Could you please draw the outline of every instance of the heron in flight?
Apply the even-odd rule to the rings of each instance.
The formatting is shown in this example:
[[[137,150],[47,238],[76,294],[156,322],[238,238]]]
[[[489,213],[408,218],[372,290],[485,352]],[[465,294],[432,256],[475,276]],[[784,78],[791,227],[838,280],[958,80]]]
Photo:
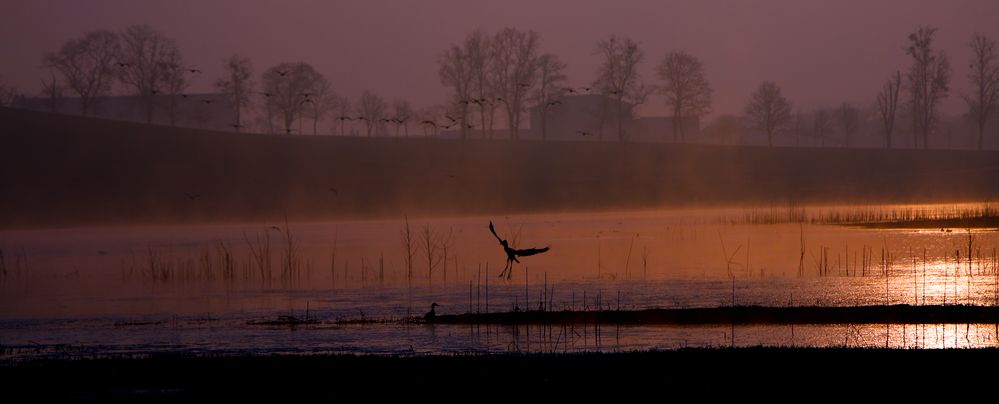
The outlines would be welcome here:
[[[546,252],[550,249],[549,245],[543,248],[515,249],[510,247],[508,241],[501,238],[498,235],[495,231],[493,223],[490,220],[489,229],[503,247],[504,251],[507,255],[507,260],[504,269],[499,276],[501,278],[506,277],[506,279],[510,279],[512,275],[513,262],[519,263],[518,257],[526,257]]]

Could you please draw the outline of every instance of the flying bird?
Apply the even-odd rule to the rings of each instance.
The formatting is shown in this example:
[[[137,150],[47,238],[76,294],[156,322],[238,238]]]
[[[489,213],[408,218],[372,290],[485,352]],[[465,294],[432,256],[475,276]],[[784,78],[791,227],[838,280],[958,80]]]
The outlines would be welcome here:
[[[448,115],[445,115],[445,118],[449,119],[452,122],[456,122],[457,120],[457,119]]]
[[[194,200],[200,197],[202,195],[198,194],[184,193],[185,197],[186,197],[190,200]]]
[[[555,100],[548,103],[549,106],[555,106],[560,105],[563,103],[559,100]]]
[[[425,120],[421,122],[421,124],[426,125],[432,126],[435,127],[437,126],[435,122],[429,120]]]
[[[335,196],[339,196],[338,190],[337,189],[333,187],[329,187],[328,190],[328,191],[333,193]]]
[[[118,62],[117,61],[116,65],[121,68],[126,68],[131,66],[132,65],[128,63]]]
[[[279,76],[284,77],[291,72],[289,71],[276,71],[276,72]]]
[[[187,68],[186,71],[193,74],[197,74],[201,73],[201,70],[195,67],[190,67],[192,68]]]
[[[209,105],[213,103],[213,100],[209,99],[202,99],[201,101],[207,105]]]
[[[507,260],[504,269],[498,277],[503,278],[505,274],[506,279],[510,279],[512,275],[513,262],[520,263],[517,257],[523,257],[535,255],[549,251],[550,247],[548,246],[541,248],[519,249],[511,248],[507,240],[501,239],[495,231],[493,223],[490,220],[489,225],[489,229],[503,247],[504,251],[507,255]]]
[[[586,136],[591,136],[594,134],[589,132],[583,131],[576,131],[576,133],[580,135],[585,137]]]

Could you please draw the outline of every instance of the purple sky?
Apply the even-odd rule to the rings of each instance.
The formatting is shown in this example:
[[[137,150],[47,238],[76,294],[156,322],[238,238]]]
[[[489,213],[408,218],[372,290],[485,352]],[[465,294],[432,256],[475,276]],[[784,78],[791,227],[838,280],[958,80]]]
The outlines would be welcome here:
[[[945,106],[952,113],[964,108],[958,93],[968,88],[967,73],[970,54],[966,44],[975,31],[999,40],[999,1],[843,0],[693,1],[506,0],[500,1],[446,0],[268,1],[106,0],[17,0],[0,3],[0,35],[4,40],[0,79],[27,93],[37,93],[44,73],[40,66],[42,53],[57,49],[63,42],[96,28],[119,29],[134,23],[146,23],[177,40],[187,62],[205,71],[193,84],[191,92],[208,91],[221,70],[221,58],[235,52],[252,57],[257,73],[281,61],[307,61],[328,77],[338,92],[354,99],[367,88],[388,99],[405,98],[418,107],[443,101],[444,93],[437,76],[436,56],[449,44],[460,41],[476,27],[492,31],[506,26],[539,31],[546,51],[555,53],[568,63],[573,86],[590,82],[599,62],[594,53],[594,42],[611,34],[633,37],[641,43],[647,55],[642,70],[645,81],[656,85],[655,67],[668,50],[686,50],[702,59],[715,92],[716,113],[740,113],[751,91],[763,80],[775,80],[797,107],[808,109],[847,101],[868,105],[886,77],[909,63],[902,50],[908,34],[919,24],[938,26],[937,45],[952,57],[954,91]],[[663,113],[661,97],[653,97],[643,113],[650,115]]]

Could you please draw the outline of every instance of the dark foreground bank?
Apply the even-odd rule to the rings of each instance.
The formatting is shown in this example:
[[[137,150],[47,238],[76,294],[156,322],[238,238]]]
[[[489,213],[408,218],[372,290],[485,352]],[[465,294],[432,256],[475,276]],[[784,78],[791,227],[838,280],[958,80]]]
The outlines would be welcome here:
[[[971,371],[971,364],[990,364],[999,359],[999,349],[941,350],[909,350],[842,348],[726,348],[718,349],[684,349],[676,351],[562,355],[510,354],[439,356],[356,356],[348,355],[223,357],[179,356],[77,360],[41,360],[0,366],[6,397],[18,397],[96,400],[142,398],[187,400],[193,398],[239,399],[244,398],[302,398],[341,399],[354,396],[410,395],[436,399],[449,396],[476,397],[516,396],[527,397],[628,393],[639,391],[657,391],[663,394],[692,391],[711,395],[772,394],[802,385],[827,386],[834,380],[877,380],[882,387],[894,381],[932,380],[938,387],[954,381],[971,384],[993,372]]]

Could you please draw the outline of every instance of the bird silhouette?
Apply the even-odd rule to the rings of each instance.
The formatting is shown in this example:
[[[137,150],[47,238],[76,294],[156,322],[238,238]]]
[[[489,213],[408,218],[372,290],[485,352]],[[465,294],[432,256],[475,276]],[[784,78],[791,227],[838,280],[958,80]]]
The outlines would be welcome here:
[[[445,115],[445,118],[449,119],[452,122],[456,122],[457,120],[457,119],[448,115]]]
[[[131,64],[122,62],[117,62],[116,65],[120,68],[126,68],[131,66]]]
[[[198,194],[184,193],[185,197],[186,197],[190,200],[194,200],[200,197],[202,195]]]
[[[201,101],[207,105],[209,105],[213,103],[213,100],[209,99],[202,99]]]
[[[424,320],[434,320],[436,317],[435,307],[441,306],[435,302],[433,303],[432,303],[430,311],[425,314],[424,316]]]
[[[330,192],[334,194],[334,195],[338,197],[339,195],[338,191],[337,189],[333,187],[329,187],[328,190]]]
[[[337,120],[344,121],[353,120],[351,119],[354,119],[349,116],[338,116],[340,117],[336,118]]]
[[[180,96],[184,99],[186,99],[190,96],[187,94],[180,94]]]
[[[229,125],[235,129],[238,129],[243,127],[243,125],[238,124],[234,123]]]
[[[499,276],[501,278],[506,277],[506,279],[510,279],[512,275],[513,262],[520,263],[517,257],[523,257],[535,255],[549,251],[550,247],[523,249],[515,249],[510,247],[508,241],[501,238],[498,235],[495,231],[493,223],[490,220],[489,225],[489,229],[503,247],[504,251],[507,255],[507,260],[504,269]]]
[[[192,68],[187,68],[186,71],[193,74],[197,74],[201,73],[201,70],[195,67],[190,67]]]
[[[583,131],[576,131],[576,133],[580,135],[585,137],[586,136],[592,136],[593,134],[589,132]]]
[[[564,92],[565,91],[570,94],[574,94],[576,91],[575,89],[571,88],[564,88]]]
[[[284,77],[290,73],[290,71],[276,71],[276,72],[279,76]]]
[[[553,106],[561,105],[563,103],[559,100],[555,100],[550,102],[546,105]]]
[[[435,122],[429,120],[425,120],[421,122],[421,124],[430,126],[435,127],[437,126]]]
[[[589,91],[590,93],[591,89],[590,87],[581,87],[580,90],[581,90],[588,93]]]

